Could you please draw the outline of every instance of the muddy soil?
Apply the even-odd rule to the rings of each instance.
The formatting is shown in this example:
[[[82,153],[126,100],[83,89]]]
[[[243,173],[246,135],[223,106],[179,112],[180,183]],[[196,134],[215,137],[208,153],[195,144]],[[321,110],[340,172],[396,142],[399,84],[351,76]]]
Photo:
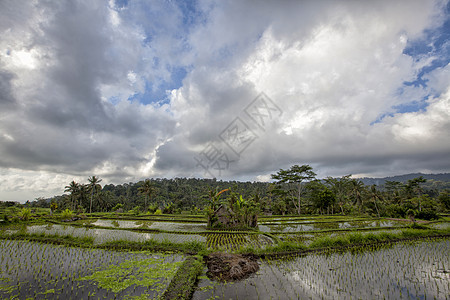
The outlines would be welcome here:
[[[248,254],[250,255],[229,254],[225,253],[213,253],[209,255],[204,257],[208,270],[206,275],[212,280],[221,281],[236,281],[241,280],[247,278],[259,270],[258,257],[254,255]]]

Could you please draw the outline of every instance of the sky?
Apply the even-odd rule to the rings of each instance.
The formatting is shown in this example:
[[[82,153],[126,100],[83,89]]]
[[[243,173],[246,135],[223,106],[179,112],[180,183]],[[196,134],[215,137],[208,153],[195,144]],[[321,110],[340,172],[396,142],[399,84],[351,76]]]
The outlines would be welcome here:
[[[268,181],[271,174],[294,165],[309,164],[320,178],[344,175],[382,177],[416,172],[441,173],[450,171],[450,2],[441,0],[317,1],[196,0],[190,1],[102,0],[36,0],[30,1],[0,0],[0,200],[24,201],[61,194],[71,181],[86,183],[89,176],[99,176],[104,184],[119,184],[153,178],[196,177],[223,180]]]

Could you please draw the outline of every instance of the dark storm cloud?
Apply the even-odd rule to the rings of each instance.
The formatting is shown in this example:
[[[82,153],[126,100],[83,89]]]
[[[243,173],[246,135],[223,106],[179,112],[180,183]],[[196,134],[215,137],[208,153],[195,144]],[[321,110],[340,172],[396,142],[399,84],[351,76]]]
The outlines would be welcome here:
[[[388,175],[398,172],[434,171],[448,170],[450,111],[450,64],[431,69],[433,61],[446,59],[440,51],[413,56],[404,51],[413,41],[420,41],[428,30],[438,30],[449,16],[445,12],[446,1],[378,1],[374,2],[336,1],[264,1],[255,5],[255,1],[198,1],[189,9],[176,1],[131,1],[117,6],[113,1],[4,1],[0,4],[0,191],[59,189],[75,178],[80,181],[93,174],[101,176],[105,182],[120,183],[150,177],[203,176],[203,170],[196,165],[195,157],[211,143],[222,149],[228,149],[220,134],[239,116],[258,136],[221,176],[228,179],[268,179],[271,172],[297,164],[312,164],[321,175],[367,174]],[[245,107],[262,91],[269,96],[284,113],[263,130],[254,124],[244,112]],[[405,86],[404,82],[413,82],[425,67],[427,86]],[[396,109],[420,101],[425,109],[407,112]],[[168,95],[162,99],[152,99],[149,95]],[[186,75],[174,74],[174,70],[186,70]],[[174,77],[179,82],[171,86]],[[166,85],[168,90],[157,90]]]
[[[88,1],[75,2],[42,2],[37,9],[33,6],[14,6],[32,17],[17,27],[15,21],[3,22],[3,29],[11,31],[11,41],[23,31],[27,32],[23,44],[30,45],[39,55],[39,68],[30,70],[28,76],[23,73],[18,78],[18,86],[23,86],[24,90],[21,95],[21,107],[11,111],[9,116],[1,121],[1,126],[8,138],[0,145],[1,153],[0,166],[26,169],[45,168],[49,170],[84,172],[100,167],[107,161],[112,161],[119,166],[110,170],[121,169],[126,166],[136,166],[142,163],[143,158],[166,134],[170,134],[173,123],[162,108],[124,102],[114,106],[102,97],[102,86],[120,85],[139,60],[121,56],[131,54],[126,44],[128,37],[122,32],[117,31],[111,21],[111,10],[102,3],[92,3]],[[0,75],[2,79],[1,92],[2,102],[12,102],[10,83],[13,77],[12,72],[2,71]],[[12,19],[16,19],[19,14],[11,6],[6,13]],[[19,51],[20,47],[11,51]]]

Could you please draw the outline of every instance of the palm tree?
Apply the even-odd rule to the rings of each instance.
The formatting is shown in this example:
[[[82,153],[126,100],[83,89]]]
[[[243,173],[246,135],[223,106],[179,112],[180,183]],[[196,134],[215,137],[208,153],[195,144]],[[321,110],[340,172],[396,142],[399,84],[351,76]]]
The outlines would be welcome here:
[[[408,180],[406,187],[407,192],[410,196],[411,197],[417,196],[418,201],[419,211],[421,211],[421,203],[420,201],[423,190],[420,184],[425,182],[428,181],[422,177],[424,176],[420,176],[420,177],[412,179],[413,180]]]
[[[74,210],[74,201],[78,195],[80,189],[80,185],[74,181],[73,181],[67,186],[65,186],[65,188],[64,192],[69,192],[72,204],[72,210]]]
[[[337,202],[341,210],[341,213],[344,214],[343,205],[347,202],[348,202],[351,186],[351,181],[354,180],[350,178],[352,174],[348,174],[350,175],[343,176],[340,178],[327,177],[324,182],[328,185],[331,192],[335,194]]]
[[[90,205],[90,214],[92,211],[92,207],[93,197],[100,189],[101,191],[101,184],[100,186],[99,182],[103,181],[95,176],[93,176],[88,178],[89,184],[88,183],[88,188],[91,194]]]
[[[151,181],[148,179],[146,179],[141,187],[138,188],[139,192],[140,193],[144,195],[145,195],[144,211],[148,210],[147,209],[147,203],[148,201],[154,193],[155,191],[156,193],[156,188],[152,186]]]
[[[370,193],[370,197],[373,199],[377,213],[378,217],[380,217],[380,215],[377,204],[377,200],[381,200],[378,190],[377,191],[376,186],[375,184],[371,186]]]
[[[111,198],[111,192],[109,191],[99,191],[97,194],[97,202],[95,206],[93,207],[98,211],[108,211],[114,206],[113,203],[110,198]]]
[[[363,182],[360,180],[356,179],[352,179],[350,182],[351,186],[350,185],[351,193],[352,193],[354,198],[354,203],[352,204],[356,204],[358,207],[359,212],[361,212],[362,202],[362,198],[361,194],[363,191],[365,187]]]
[[[89,192],[88,190],[88,186],[85,184],[80,184],[79,187],[78,196],[79,204],[81,207],[85,207],[84,206],[88,201],[87,197]]]

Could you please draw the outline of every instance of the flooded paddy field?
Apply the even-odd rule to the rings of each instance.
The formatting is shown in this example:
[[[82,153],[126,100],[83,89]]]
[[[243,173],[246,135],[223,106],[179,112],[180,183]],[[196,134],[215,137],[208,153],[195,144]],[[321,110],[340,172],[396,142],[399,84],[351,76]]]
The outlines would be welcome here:
[[[370,247],[351,252],[326,254],[314,254],[298,257],[292,257],[286,260],[261,260],[259,272],[249,278],[239,282],[220,283],[211,281],[205,275],[201,278],[198,288],[193,297],[195,300],[215,299],[448,299],[450,294],[450,241],[446,240],[412,243],[395,244],[390,247]]]
[[[282,222],[278,221],[271,221],[261,222],[258,229],[263,232],[295,232],[312,231],[340,229],[355,229],[378,228],[404,227],[408,225],[401,221],[396,221],[384,219],[371,220],[373,219],[365,220],[332,220],[334,221],[320,219],[319,221],[309,220],[310,221],[300,220],[286,220]]]
[[[47,224],[49,225],[34,225],[21,228],[20,231],[31,234],[39,234],[64,236],[68,235],[70,236],[83,238],[88,237],[93,238],[94,245],[97,245],[109,242],[117,241],[144,242],[150,240],[161,241],[167,241],[175,243],[181,243],[193,241],[206,242],[206,237],[196,234],[183,234],[183,232],[178,233],[164,233],[166,232],[158,233],[138,232],[134,231],[84,227],[78,227],[67,225]],[[10,232],[18,232],[19,230]]]
[[[193,223],[191,218],[173,218],[177,221],[167,221],[167,217],[156,220],[156,218],[133,220],[103,219],[91,218],[74,222],[55,224],[50,223],[45,225],[26,225],[11,228],[5,227],[1,229],[4,233],[14,233],[21,232],[29,234],[41,234],[92,238],[94,245],[100,245],[105,243],[118,241],[133,242],[145,242],[150,240],[175,243],[196,242],[202,243],[209,249],[225,251],[235,251],[242,247],[264,248],[275,244],[280,241],[299,243],[308,246],[313,240],[326,236],[332,237],[343,236],[356,232],[363,234],[377,234],[385,232],[396,233],[405,228],[409,228],[412,223],[407,220],[402,221],[376,218],[359,218],[339,216],[315,217],[263,217],[256,231],[215,231],[207,229],[205,221],[197,217]],[[428,224],[429,229],[448,230],[450,222],[442,221]]]
[[[84,223],[99,227],[120,228],[126,228],[149,229],[167,231],[194,232],[202,232],[207,230],[205,222],[179,222],[157,221],[133,220],[117,220],[103,219],[99,219],[94,222],[88,223]]]
[[[182,255],[139,252],[120,252],[95,249],[87,249],[58,246],[26,241],[6,240],[0,240],[0,298],[5,299],[86,299],[90,298],[123,299],[139,296],[154,298],[161,294],[167,286],[184,258]]]
[[[421,224],[419,229],[413,229],[409,220],[392,220],[380,218],[361,218],[339,216],[313,217],[263,217],[256,230],[209,230],[202,218],[176,218],[172,221],[166,216],[159,218],[120,219],[88,218],[72,222],[52,221],[52,223],[16,224],[0,227],[0,299],[57,299],[107,299],[159,298],[167,288],[172,278],[188,254],[114,251],[104,245],[116,242],[126,248],[129,243],[169,242],[180,246],[194,242],[205,252],[236,253],[253,249],[254,253],[270,253],[280,245],[291,245],[289,258],[282,256],[261,255],[258,272],[243,280],[229,283],[213,281],[206,276],[206,269],[200,278],[192,299],[383,299],[449,299],[450,291],[450,241],[448,237],[449,223],[447,219]],[[12,240],[14,236],[21,238],[29,236],[62,238],[89,239],[81,248],[58,246],[23,240]],[[423,240],[419,242],[379,243],[384,235],[402,236],[404,230],[410,230],[408,237],[420,236],[424,229],[435,233],[444,232],[444,238]],[[363,240],[366,245],[343,252],[327,252],[328,247],[332,248],[340,244],[327,244],[327,239]],[[308,255],[299,255],[304,249],[311,250]]]

